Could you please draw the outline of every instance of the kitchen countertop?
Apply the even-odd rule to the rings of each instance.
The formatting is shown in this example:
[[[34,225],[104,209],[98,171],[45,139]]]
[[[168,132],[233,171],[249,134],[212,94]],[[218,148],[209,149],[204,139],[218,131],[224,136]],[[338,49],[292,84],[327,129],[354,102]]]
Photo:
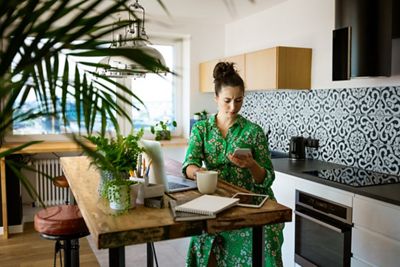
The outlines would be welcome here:
[[[307,171],[316,170],[331,169],[345,166],[313,159],[297,160],[292,160],[288,158],[273,158],[272,161],[275,171],[287,174],[304,179],[336,188],[375,199],[392,204],[400,206],[400,183],[394,184],[379,185],[362,187],[354,187],[312,176],[302,172]]]

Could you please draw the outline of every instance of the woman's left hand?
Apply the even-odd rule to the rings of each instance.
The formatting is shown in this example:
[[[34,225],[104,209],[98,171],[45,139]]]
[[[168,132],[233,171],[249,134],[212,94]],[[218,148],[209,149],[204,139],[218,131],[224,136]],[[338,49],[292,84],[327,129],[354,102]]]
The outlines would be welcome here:
[[[233,154],[229,154],[228,157],[231,162],[237,166],[241,168],[250,168],[256,164],[256,162],[253,158],[251,154],[242,155],[238,156],[234,156]]]

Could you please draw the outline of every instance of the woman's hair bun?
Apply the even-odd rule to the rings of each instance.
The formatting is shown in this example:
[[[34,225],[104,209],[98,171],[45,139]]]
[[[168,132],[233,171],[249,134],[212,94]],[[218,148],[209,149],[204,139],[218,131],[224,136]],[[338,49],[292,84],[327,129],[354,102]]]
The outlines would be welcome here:
[[[223,79],[226,77],[228,77],[236,74],[236,71],[234,67],[234,63],[226,62],[220,62],[216,64],[216,65],[213,72],[213,78],[216,79]]]

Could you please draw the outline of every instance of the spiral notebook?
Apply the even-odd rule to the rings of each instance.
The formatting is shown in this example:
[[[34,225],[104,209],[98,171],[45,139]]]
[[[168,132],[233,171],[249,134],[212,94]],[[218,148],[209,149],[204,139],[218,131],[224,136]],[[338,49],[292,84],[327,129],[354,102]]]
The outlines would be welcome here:
[[[226,197],[210,195],[203,195],[183,204],[175,207],[175,211],[180,211],[200,214],[209,215],[214,215],[233,206],[237,205],[239,199],[235,198]]]
[[[169,204],[172,217],[173,215],[174,221],[188,221],[203,220],[212,219],[216,218],[216,215],[208,215],[193,213],[189,212],[177,211],[175,209],[179,202],[176,201],[171,199],[169,202]]]

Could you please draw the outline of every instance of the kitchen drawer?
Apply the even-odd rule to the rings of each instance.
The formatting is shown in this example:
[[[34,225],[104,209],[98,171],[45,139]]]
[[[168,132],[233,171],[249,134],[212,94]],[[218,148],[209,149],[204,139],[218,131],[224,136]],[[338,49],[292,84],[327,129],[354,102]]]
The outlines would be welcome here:
[[[295,183],[296,190],[298,190],[317,196],[349,207],[353,207],[353,200],[354,194],[338,189],[328,186],[313,182],[301,178],[297,178]]]
[[[373,267],[373,266],[366,263],[361,260],[360,260],[356,258],[352,257],[351,260],[351,267]]]
[[[354,199],[353,218],[354,225],[362,227],[381,234],[396,240],[400,242],[400,207],[394,205],[364,197],[356,195]],[[400,254],[399,259],[400,261]]]
[[[397,241],[384,236],[365,229],[354,227],[352,233],[352,252],[354,257],[359,259],[373,266],[398,267],[400,259],[400,242]]]

